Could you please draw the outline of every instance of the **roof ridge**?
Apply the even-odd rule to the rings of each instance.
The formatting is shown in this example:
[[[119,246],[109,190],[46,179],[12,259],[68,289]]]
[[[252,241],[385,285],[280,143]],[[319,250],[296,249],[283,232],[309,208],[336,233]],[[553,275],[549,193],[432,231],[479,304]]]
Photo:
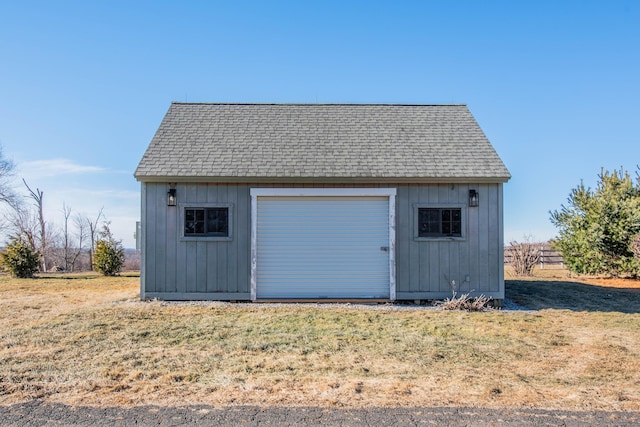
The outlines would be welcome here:
[[[190,102],[172,101],[171,104],[184,105],[212,105],[245,106],[406,106],[410,107],[435,106],[468,106],[464,103],[425,104],[397,103],[270,103],[266,102],[262,103],[258,102],[253,103],[251,102]]]

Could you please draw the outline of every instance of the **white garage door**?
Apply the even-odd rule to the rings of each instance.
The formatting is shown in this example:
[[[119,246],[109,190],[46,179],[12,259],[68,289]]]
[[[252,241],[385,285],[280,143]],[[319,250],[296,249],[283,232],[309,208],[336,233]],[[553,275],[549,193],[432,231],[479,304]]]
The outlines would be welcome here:
[[[321,298],[391,298],[391,282],[392,273],[390,228],[390,196],[352,196],[321,195],[299,196],[264,195],[254,197],[256,219],[253,254],[255,258],[255,295],[256,299]]]

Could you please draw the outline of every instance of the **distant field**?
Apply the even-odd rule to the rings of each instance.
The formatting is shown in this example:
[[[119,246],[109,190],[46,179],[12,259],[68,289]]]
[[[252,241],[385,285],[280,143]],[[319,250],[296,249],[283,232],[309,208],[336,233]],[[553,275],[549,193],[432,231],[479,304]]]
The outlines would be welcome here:
[[[394,310],[384,307],[236,304],[168,304],[138,301],[138,277],[106,278],[90,275],[56,275],[34,280],[16,280],[0,275],[0,404],[8,404],[36,398],[71,404],[100,405],[314,405],[344,407],[381,406],[461,406],[623,410],[640,411],[640,296],[638,282],[628,281],[614,283],[565,277],[521,280],[507,276],[507,297],[532,310],[473,313],[436,311],[432,309]]]

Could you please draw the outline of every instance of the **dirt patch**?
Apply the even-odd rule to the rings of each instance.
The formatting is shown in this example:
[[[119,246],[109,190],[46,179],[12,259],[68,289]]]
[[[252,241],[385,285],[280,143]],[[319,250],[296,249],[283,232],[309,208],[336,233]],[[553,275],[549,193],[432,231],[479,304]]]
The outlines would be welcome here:
[[[599,278],[583,277],[581,278],[576,278],[575,281],[585,282],[596,285],[604,287],[608,287],[622,289],[627,289],[631,290],[640,291],[640,280],[631,279],[623,278]]]

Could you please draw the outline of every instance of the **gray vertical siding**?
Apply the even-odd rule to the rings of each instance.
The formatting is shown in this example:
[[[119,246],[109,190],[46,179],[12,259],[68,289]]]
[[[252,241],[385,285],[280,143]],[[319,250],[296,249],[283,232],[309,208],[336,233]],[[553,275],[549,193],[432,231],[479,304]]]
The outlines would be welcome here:
[[[396,208],[396,299],[403,300],[446,298],[451,295],[450,281],[455,281],[458,291],[479,293],[496,298],[504,298],[502,200],[502,184],[348,185],[325,184],[314,187],[395,187],[397,191]],[[141,297],[180,300],[198,299],[231,300],[250,300],[250,187],[301,187],[309,185],[293,184],[178,184],[177,189],[178,203],[224,203],[232,206],[232,238],[228,241],[198,241],[181,239],[180,206],[170,208],[166,204],[167,183],[142,183],[142,245]],[[415,238],[415,205],[466,204],[470,187],[478,190],[480,198],[479,208],[466,208],[466,227],[464,240],[427,240]],[[471,281],[464,281],[467,275]]]
[[[142,270],[141,296],[147,298],[171,299],[176,300],[193,299],[246,300],[250,299],[249,278],[250,271],[248,261],[250,254],[249,240],[250,219],[247,211],[249,207],[249,186],[232,184],[177,184],[178,207],[168,207],[166,203],[167,183],[143,183],[143,219],[144,259]],[[208,241],[186,240],[181,238],[180,209],[181,203],[223,203],[232,205],[232,240]]]
[[[496,298],[504,298],[502,214],[502,184],[432,184],[428,185],[397,185],[397,214],[398,218],[397,243],[397,299],[437,299],[451,296],[451,282],[455,281],[457,292],[470,292],[474,295],[482,294]],[[466,228],[464,238],[460,240],[427,240],[415,238],[415,205],[442,205],[453,204],[468,205],[468,189],[477,189],[480,197],[479,207],[466,207]],[[467,275],[470,280],[465,282]]]

